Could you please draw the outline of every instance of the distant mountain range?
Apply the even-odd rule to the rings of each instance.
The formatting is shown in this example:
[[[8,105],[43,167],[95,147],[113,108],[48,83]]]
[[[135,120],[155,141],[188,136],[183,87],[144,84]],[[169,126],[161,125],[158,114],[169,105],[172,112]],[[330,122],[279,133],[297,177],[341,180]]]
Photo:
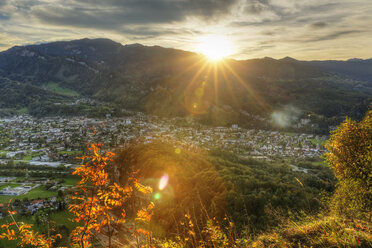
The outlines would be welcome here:
[[[79,40],[55,42],[37,45],[16,46],[0,53],[0,114],[7,114],[28,112],[35,115],[66,114],[70,112],[76,114],[86,113],[87,104],[82,101],[78,104],[78,99],[92,99],[108,107],[102,111],[119,111],[125,109],[144,112],[164,116],[181,116],[192,115],[207,123],[216,124],[243,123],[250,120],[252,115],[264,115],[291,105],[303,114],[313,114],[329,118],[349,115],[357,118],[363,115],[371,100],[372,92],[372,60],[351,59],[347,61],[299,61],[288,57],[278,60],[269,58],[244,60],[240,61],[228,59],[218,63],[208,62],[203,56],[185,51],[154,46],[150,47],[137,44],[125,45],[106,39],[83,39]]]

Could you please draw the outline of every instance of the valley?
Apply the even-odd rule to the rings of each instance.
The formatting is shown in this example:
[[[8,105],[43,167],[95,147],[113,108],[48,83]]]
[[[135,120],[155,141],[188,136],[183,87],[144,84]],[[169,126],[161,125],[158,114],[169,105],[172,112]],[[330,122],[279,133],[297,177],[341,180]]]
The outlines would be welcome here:
[[[299,61],[288,57],[281,59],[268,58],[245,60],[226,59],[218,63],[212,63],[199,54],[155,46],[124,45],[105,39],[84,39],[14,47],[0,54],[0,224],[8,223],[12,218],[35,225],[32,229],[47,233],[50,225],[65,236],[55,244],[68,244],[71,230],[83,224],[64,217],[73,215],[67,209],[76,203],[76,193],[81,197],[87,194],[79,193],[82,167],[99,162],[104,160],[100,153],[109,152],[114,157],[107,165],[107,170],[96,171],[92,176],[108,173],[104,177],[116,186],[129,184],[131,172],[138,178],[136,183],[135,203],[123,205],[128,211],[129,224],[116,228],[115,232],[131,232],[126,228],[136,223],[134,208],[149,201],[156,206],[149,230],[159,238],[174,237],[174,227],[183,228],[185,218],[191,223],[209,228],[209,215],[213,216],[214,225],[234,225],[234,231],[246,241],[283,225],[289,220],[294,223],[308,216],[318,216],[328,211],[330,198],[338,184],[333,171],[324,159],[326,153],[325,144],[339,124],[348,116],[360,121],[367,111],[371,100],[372,87],[368,69],[372,60],[329,61]],[[0,240],[0,246],[15,247],[10,241]],[[85,157],[93,151],[89,144],[97,144],[98,150],[90,157]],[[360,75],[344,68],[358,66]],[[132,237],[123,236],[120,242],[133,242]],[[136,195],[148,189],[149,195],[145,197]],[[157,184],[166,177],[165,189]],[[106,242],[105,235],[101,235],[99,242]],[[201,238],[204,231],[198,231]]]

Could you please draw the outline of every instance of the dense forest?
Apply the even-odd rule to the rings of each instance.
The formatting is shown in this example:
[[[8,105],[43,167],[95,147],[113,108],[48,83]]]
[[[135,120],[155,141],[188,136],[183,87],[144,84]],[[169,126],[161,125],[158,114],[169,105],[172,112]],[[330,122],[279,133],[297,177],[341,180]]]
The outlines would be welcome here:
[[[179,148],[173,144],[158,141],[148,144],[134,144],[119,152],[116,160],[121,176],[121,181],[125,183],[128,170],[139,170],[138,176],[144,184],[148,184],[156,189],[157,179],[166,173],[169,177],[170,191],[160,192],[161,198],[155,202],[158,207],[155,209],[154,222],[158,222],[165,228],[164,232],[170,234],[186,213],[191,213],[200,226],[204,226],[206,220],[205,215],[214,216],[221,222],[226,216],[235,223],[239,233],[247,229],[251,233],[258,233],[269,229],[279,223],[269,214],[273,211],[278,211],[287,215],[289,210],[295,214],[302,211],[309,214],[316,214],[322,207],[322,195],[330,194],[334,190],[335,178],[327,166],[317,164],[311,159],[307,162],[295,163],[302,167],[309,169],[310,173],[294,172],[287,161],[261,161],[250,158],[240,158],[232,153],[220,151],[195,151]],[[166,217],[173,214],[172,218]]]

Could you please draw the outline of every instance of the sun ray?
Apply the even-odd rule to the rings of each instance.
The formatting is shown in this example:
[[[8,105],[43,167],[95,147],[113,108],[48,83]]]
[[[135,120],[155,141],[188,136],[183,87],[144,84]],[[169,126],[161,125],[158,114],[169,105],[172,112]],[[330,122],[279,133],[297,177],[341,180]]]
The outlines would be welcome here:
[[[220,69],[222,73],[222,75],[226,83],[226,86],[231,96],[233,96],[234,95],[232,87],[230,83],[228,83],[229,81],[225,68],[226,68],[225,63],[221,63],[220,68]],[[235,104],[237,103],[237,99],[236,98],[232,98]]]
[[[259,105],[265,110],[269,109],[267,104],[261,96],[254,91],[252,87],[251,87],[231,68],[229,64],[224,61],[222,61],[224,65],[238,81],[250,94]]]
[[[219,95],[218,88],[219,84],[218,77],[218,65],[216,64],[214,64],[213,69],[214,69],[213,71],[213,75],[214,81],[213,79],[214,91],[215,106],[216,104],[218,107],[218,93]]]
[[[193,63],[186,68],[180,73],[175,77],[180,77],[182,76],[193,69],[194,68],[198,67],[199,66],[203,63],[205,63],[206,65],[207,61],[205,59],[197,58],[196,62]]]
[[[209,64],[210,63],[205,62],[199,69],[195,74],[191,80],[189,81],[188,86],[184,89],[183,96],[183,105],[190,113],[194,113],[193,112],[196,108],[193,104],[192,102],[188,102],[188,98],[191,96],[189,95],[194,93],[192,92],[194,85],[195,81],[205,69]]]

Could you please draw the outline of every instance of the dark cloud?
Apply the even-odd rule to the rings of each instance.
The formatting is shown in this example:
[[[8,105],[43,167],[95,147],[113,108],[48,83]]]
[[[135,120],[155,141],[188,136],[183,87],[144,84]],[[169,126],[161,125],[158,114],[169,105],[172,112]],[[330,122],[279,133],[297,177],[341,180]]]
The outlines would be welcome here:
[[[312,23],[311,26],[313,28],[317,28],[315,29],[319,28],[323,28],[327,26],[328,24],[325,22],[314,22],[316,23]]]
[[[346,17],[345,13],[336,13],[342,8],[350,8],[349,4],[341,3],[324,3],[319,0],[319,4],[309,4],[297,2],[289,0],[277,1],[273,2],[268,0],[246,0],[244,9],[244,13],[247,15],[245,20],[232,21],[231,25],[236,27],[251,26],[261,25],[260,26],[270,25],[279,26],[284,25],[293,27],[297,26],[310,25],[314,23],[314,28],[320,28],[322,24],[324,26],[334,22],[340,22]],[[317,18],[321,14],[324,23],[320,24]]]
[[[218,16],[230,14],[230,8],[235,5],[238,1],[239,0],[188,0],[183,2],[183,8],[187,10],[188,15],[196,15],[200,16],[204,18],[209,18],[217,15]]]
[[[1,1],[0,2],[0,8],[1,8],[6,5],[8,4],[8,0],[3,0]]]
[[[264,35],[267,36],[273,36],[277,33],[273,31],[265,31],[261,33]]]
[[[106,29],[116,29],[125,25],[150,24],[156,24],[171,23],[184,20],[186,17],[195,16],[205,19],[211,19],[224,14],[228,14],[230,9],[238,0],[227,1],[225,0],[206,0],[202,1],[196,0],[184,0],[180,1],[168,0],[107,0],[103,1],[93,0],[92,1],[84,0],[79,1],[75,0],[61,5],[41,5],[32,9],[32,15],[41,21],[46,23],[63,26],[86,27]],[[94,8],[89,7],[94,5]]]
[[[183,30],[178,30],[162,28],[163,29],[155,29],[151,27],[147,26],[142,26],[138,27],[138,26],[134,28],[130,28],[124,27],[117,31],[123,33],[129,38],[135,40],[148,39],[166,35],[176,35],[183,34],[186,32]]]
[[[350,1],[346,0],[335,1],[313,0],[309,1],[287,0],[49,0],[0,0],[0,32],[2,47],[18,44],[33,43],[41,40],[46,41],[61,39],[70,39],[86,37],[105,37],[126,42],[134,41],[140,43],[151,45],[155,44],[192,50],[196,38],[210,33],[221,33],[231,36],[237,47],[238,56],[243,58],[244,54],[259,56],[283,57],[288,55],[297,56],[295,52],[301,51],[306,52],[306,56],[311,57],[313,52],[320,51],[318,57],[336,48],[338,52],[344,49],[344,55],[352,47],[357,47],[354,51],[360,52],[360,47],[367,47],[371,40],[368,35],[371,31],[371,16],[372,4],[371,0]],[[352,37],[356,44],[349,44],[349,37]],[[333,40],[327,43],[321,41]],[[270,54],[264,54],[270,50]]]
[[[245,8],[245,12],[249,15],[266,15],[269,13],[276,16],[280,17],[284,17],[289,15],[290,14],[294,14],[291,12],[298,12],[302,10],[302,8],[298,8],[298,10],[294,11],[294,6],[290,7],[291,4],[285,4],[290,1],[283,0],[282,2],[278,2],[267,0],[246,0],[245,3],[246,7]]]
[[[57,6],[43,6],[32,11],[32,15],[44,23],[62,26],[68,26],[101,29],[109,29],[116,30],[124,25],[141,24],[152,23],[150,24],[160,23],[164,23],[181,20],[181,16],[176,14],[175,12],[167,11],[160,9],[147,10],[143,8],[140,12],[137,10],[124,11],[120,10],[108,10],[86,9]]]
[[[314,38],[310,39],[304,42],[314,42],[330,40],[336,39],[342,36],[345,36],[353,34],[363,33],[365,31],[359,30],[348,30],[346,31],[342,31],[334,32],[330,34]]]
[[[259,0],[255,1],[248,1],[246,2],[245,11],[248,14],[254,15],[258,15],[262,13],[263,11],[268,9],[270,6],[268,2],[269,1],[263,0]]]
[[[266,18],[264,18],[260,20],[246,21],[235,21],[230,23],[231,26],[234,27],[256,26],[254,27],[262,26],[266,26],[272,24],[270,23],[275,23],[277,24],[283,21],[277,20],[279,21],[274,21],[270,19]]]
[[[273,45],[259,45],[252,47],[243,49],[242,52],[248,54],[253,53],[251,52],[256,52],[265,50],[274,48],[277,46]]]
[[[2,13],[0,13],[0,21],[3,20],[9,20],[10,18],[10,16]]]

